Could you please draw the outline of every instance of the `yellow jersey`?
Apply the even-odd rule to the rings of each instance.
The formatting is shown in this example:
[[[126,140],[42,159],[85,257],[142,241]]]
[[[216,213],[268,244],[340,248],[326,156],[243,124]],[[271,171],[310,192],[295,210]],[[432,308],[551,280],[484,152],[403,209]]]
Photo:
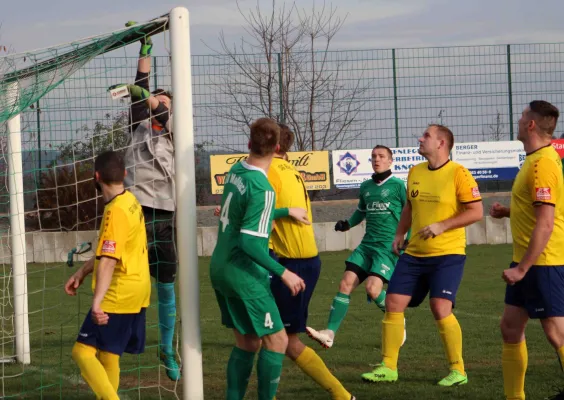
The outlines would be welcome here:
[[[466,246],[466,236],[464,227],[447,231],[436,237],[423,240],[416,234],[425,226],[451,218],[463,211],[464,204],[475,202],[482,200],[477,183],[468,170],[460,164],[449,160],[442,166],[436,169],[430,169],[428,162],[421,163],[411,168],[408,174],[407,189],[408,199],[411,203],[412,211],[411,238],[405,252],[413,256],[424,257],[458,254],[464,255]]]
[[[100,258],[107,257],[117,260],[110,285],[102,302],[101,308],[104,312],[122,314],[137,313],[149,305],[151,289],[145,222],[141,206],[134,195],[128,191],[124,191],[105,205],[99,239],[96,251],[96,259],[93,272],[92,287],[93,292],[96,285],[96,275]]]
[[[555,216],[553,232],[544,250],[534,264],[544,266],[560,266],[564,264],[564,187],[562,171],[562,163],[558,154],[551,144],[527,155],[521,169],[515,179],[512,189],[510,208],[510,222],[513,241],[513,261],[519,263],[527,250],[532,233],[536,224],[535,205],[540,204],[548,204],[555,207]]]
[[[296,221],[290,217],[285,217],[275,221],[274,229],[271,235],[270,242],[270,246],[277,255],[282,258],[301,259],[314,257],[318,255],[318,250],[316,244],[313,225],[306,225]],[[268,179],[276,194],[276,208],[284,208],[299,207],[307,210],[309,222],[312,222],[312,214],[310,200],[301,174],[288,162],[280,158],[274,158],[268,172]]]

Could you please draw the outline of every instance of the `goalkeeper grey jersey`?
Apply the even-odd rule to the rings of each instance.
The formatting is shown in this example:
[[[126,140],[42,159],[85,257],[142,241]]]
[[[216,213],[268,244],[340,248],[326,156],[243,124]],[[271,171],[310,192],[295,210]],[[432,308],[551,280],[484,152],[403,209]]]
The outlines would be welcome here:
[[[124,181],[126,188],[132,192],[142,206],[169,211],[175,211],[175,182],[174,149],[171,135],[168,130],[158,131],[152,128],[150,120],[146,119],[140,123],[133,131],[129,145],[126,150],[125,159],[127,174]]]

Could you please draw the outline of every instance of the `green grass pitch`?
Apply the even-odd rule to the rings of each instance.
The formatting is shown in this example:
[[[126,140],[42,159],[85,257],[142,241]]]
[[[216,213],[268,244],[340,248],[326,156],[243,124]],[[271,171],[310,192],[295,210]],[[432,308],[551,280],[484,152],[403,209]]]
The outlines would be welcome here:
[[[465,360],[470,384],[456,388],[438,388],[435,383],[448,373],[441,340],[426,301],[421,307],[406,311],[408,338],[400,353],[399,366],[400,377],[397,383],[379,385],[363,383],[359,375],[372,369],[371,365],[380,360],[381,322],[383,315],[374,304],[367,304],[363,285],[352,295],[350,308],[332,349],[324,350],[304,334],[303,341],[318,352],[337,378],[359,399],[389,400],[394,399],[503,399],[499,322],[503,308],[504,288],[501,273],[511,259],[511,245],[469,246],[464,278],[459,291],[455,313],[462,327]],[[86,281],[80,295],[72,299],[63,293],[63,283],[74,270],[59,264],[31,264],[28,279],[32,364],[24,368],[20,365],[1,364],[0,398],[87,399],[93,398],[70,358],[70,351],[79,327],[90,304],[90,280]],[[200,258],[201,309],[201,329],[203,349],[205,399],[224,399],[226,365],[233,342],[232,333],[220,325],[219,312],[207,274],[209,258]],[[156,358],[157,325],[155,308],[150,308],[148,315],[146,353],[136,357],[125,355],[122,359],[121,398],[166,399],[180,397],[182,390],[167,379]],[[527,331],[529,362],[526,385],[528,400],[542,399],[554,393],[555,386],[564,386],[564,378],[555,353],[546,340],[536,320],[530,324]],[[336,292],[348,252],[322,253],[322,273],[310,306],[309,325],[319,328],[325,327],[331,302]],[[290,361],[286,359],[277,399],[330,399],[329,395],[317,386]],[[256,371],[253,372],[246,399],[256,399]]]

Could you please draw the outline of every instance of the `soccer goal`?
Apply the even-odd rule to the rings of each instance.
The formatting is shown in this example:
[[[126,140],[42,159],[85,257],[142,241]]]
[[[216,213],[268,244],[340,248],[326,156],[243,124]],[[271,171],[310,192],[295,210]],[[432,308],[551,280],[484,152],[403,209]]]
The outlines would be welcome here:
[[[135,84],[141,39],[151,37],[153,48],[149,78],[151,91],[158,88],[173,92],[172,116],[176,194],[176,249],[178,257],[178,308],[175,341],[178,360],[183,367],[182,381],[170,381],[157,355],[160,341],[157,312],[157,296],[154,288],[147,316],[147,336],[145,353],[137,356],[124,354],[121,360],[120,398],[168,398],[203,399],[202,364],[199,317],[199,293],[196,225],[196,202],[189,21],[188,9],[179,7],[155,19],[130,25],[109,33],[43,49],[0,57],[0,245],[0,398],[91,398],[92,394],[72,361],[70,352],[91,302],[91,281],[88,277],[74,298],[64,293],[64,283],[80,265],[94,254],[104,201],[97,195],[93,181],[93,160],[101,152],[110,149],[126,153],[131,144],[130,97],[111,96],[117,92],[108,89],[116,84]]]

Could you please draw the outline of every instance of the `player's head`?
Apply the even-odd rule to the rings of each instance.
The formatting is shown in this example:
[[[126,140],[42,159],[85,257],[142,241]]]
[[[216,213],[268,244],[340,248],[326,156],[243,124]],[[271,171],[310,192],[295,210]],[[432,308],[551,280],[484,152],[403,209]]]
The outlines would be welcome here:
[[[279,152],[280,147],[279,143],[280,135],[280,128],[277,122],[269,118],[259,118],[250,126],[250,139],[248,144],[251,155],[258,157],[267,157],[275,155],[273,154]]]
[[[557,124],[559,116],[559,112],[558,108],[548,102],[540,100],[536,100],[529,103],[529,104],[523,111],[518,123],[518,135],[517,139],[523,142],[526,141],[535,135],[543,139],[551,139]]]
[[[454,137],[452,131],[446,126],[438,124],[430,124],[422,135],[418,140],[419,144],[419,153],[426,158],[440,156],[438,155],[448,156],[453,148],[454,142]]]
[[[94,169],[95,171],[94,178],[97,190],[102,191],[104,187],[115,185],[123,185],[124,179],[126,174],[125,165],[123,158],[120,154],[114,151],[106,151],[97,156],[94,163]]]
[[[277,153],[282,155],[286,155],[291,148],[293,144],[295,139],[295,135],[287,125],[282,123],[278,123],[280,130],[279,143],[280,147]]]
[[[173,105],[172,104],[173,97],[170,91],[165,91],[164,89],[158,88],[153,91],[152,94],[156,100],[160,103],[157,109],[153,111],[152,115],[157,115],[165,113],[171,113]],[[151,118],[152,124],[157,125],[162,125],[155,117]]]
[[[372,167],[375,173],[382,173],[387,171],[391,169],[393,159],[393,155],[391,149],[382,145],[378,145],[373,148],[371,156]]]

